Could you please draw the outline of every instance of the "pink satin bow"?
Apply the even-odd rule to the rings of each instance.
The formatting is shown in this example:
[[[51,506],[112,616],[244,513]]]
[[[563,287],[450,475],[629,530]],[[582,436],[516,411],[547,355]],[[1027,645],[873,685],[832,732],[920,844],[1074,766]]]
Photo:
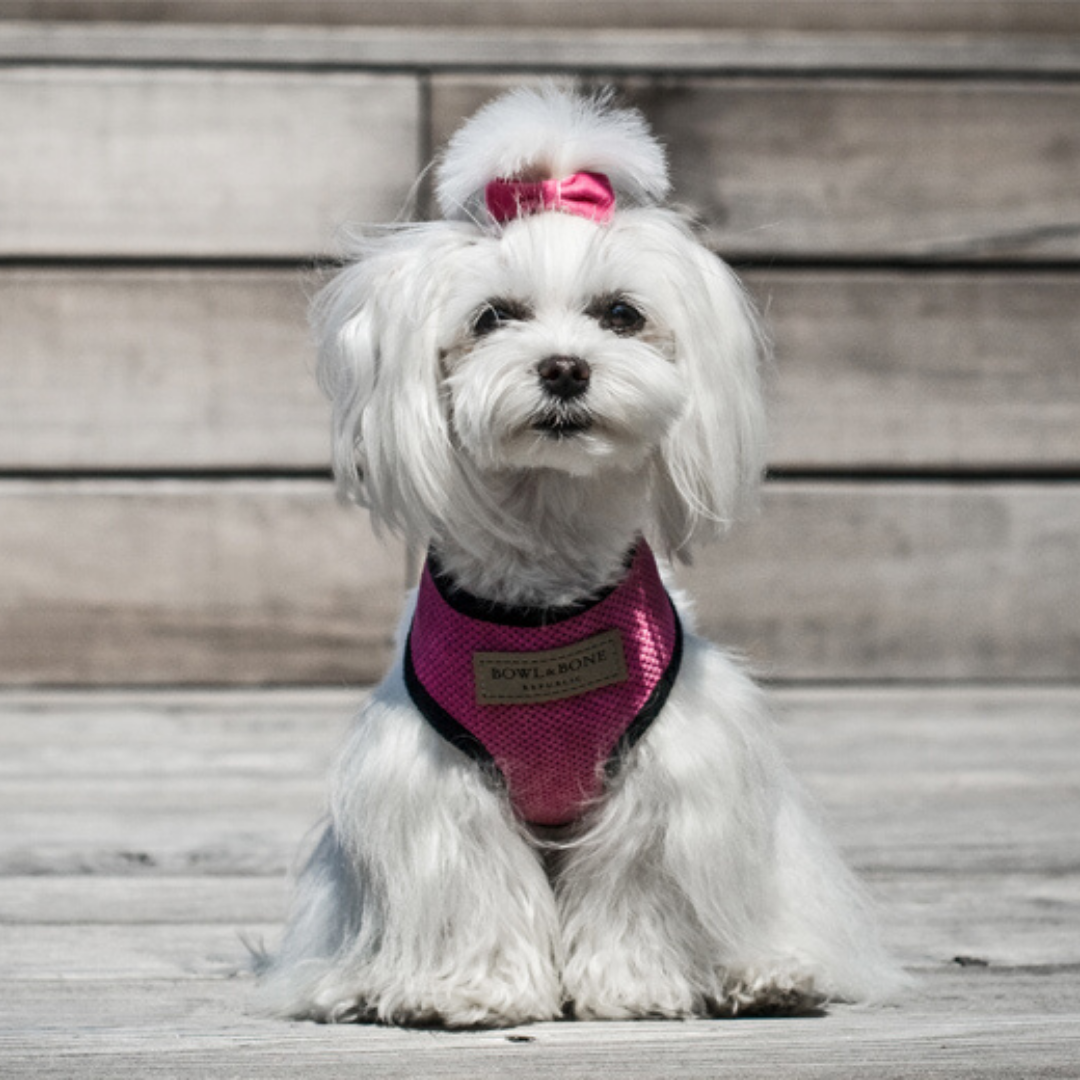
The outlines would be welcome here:
[[[603,222],[609,221],[614,213],[615,195],[609,180],[605,175],[591,172],[580,172],[562,180],[526,181],[496,179],[489,182],[485,190],[486,205],[495,220],[503,223],[517,217],[546,210],[556,210],[574,214],[591,220]]]

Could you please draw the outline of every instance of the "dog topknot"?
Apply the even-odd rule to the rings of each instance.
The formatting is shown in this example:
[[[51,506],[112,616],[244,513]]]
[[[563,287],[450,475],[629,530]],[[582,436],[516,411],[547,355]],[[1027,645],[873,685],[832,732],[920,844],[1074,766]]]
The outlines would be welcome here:
[[[621,206],[653,205],[664,200],[669,190],[666,154],[639,111],[616,106],[610,89],[588,96],[550,81],[537,87],[521,87],[484,106],[454,134],[436,172],[436,196],[443,215],[450,220],[481,220],[485,185],[495,179],[558,180],[579,172],[603,173],[609,180]]]

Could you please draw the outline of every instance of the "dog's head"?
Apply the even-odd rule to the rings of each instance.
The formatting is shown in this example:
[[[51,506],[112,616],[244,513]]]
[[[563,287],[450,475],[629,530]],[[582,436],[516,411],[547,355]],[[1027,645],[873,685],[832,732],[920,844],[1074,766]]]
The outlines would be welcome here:
[[[681,217],[657,204],[667,189],[664,155],[637,113],[613,108],[607,97],[585,98],[548,86],[538,91],[518,90],[483,109],[454,137],[438,174],[438,193],[446,220],[390,229],[361,243],[355,258],[324,291],[315,308],[320,344],[320,382],[334,404],[334,464],[340,487],[384,523],[422,542],[438,532],[452,502],[482,488],[488,475],[556,473],[571,480],[606,473],[642,501],[642,524],[677,554],[703,532],[725,527],[761,469],[762,426],[757,329],[747,301],[727,266],[697,242]]]

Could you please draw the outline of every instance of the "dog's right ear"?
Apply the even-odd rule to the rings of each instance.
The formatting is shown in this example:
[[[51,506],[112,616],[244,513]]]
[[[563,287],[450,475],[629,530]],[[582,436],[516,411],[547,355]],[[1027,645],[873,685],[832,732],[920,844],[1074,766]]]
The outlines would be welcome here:
[[[453,283],[453,254],[472,242],[473,230],[461,224],[435,223],[394,228],[359,242],[351,261],[315,298],[312,321],[318,340],[318,382],[332,404],[332,461],[340,495],[369,508],[375,521],[422,544],[442,518],[450,488],[452,449],[440,387],[439,332],[446,291]]]

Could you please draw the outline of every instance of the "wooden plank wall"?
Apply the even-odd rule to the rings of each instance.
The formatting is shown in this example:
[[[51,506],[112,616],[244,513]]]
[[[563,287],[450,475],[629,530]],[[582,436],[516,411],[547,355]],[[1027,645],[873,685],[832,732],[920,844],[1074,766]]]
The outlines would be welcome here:
[[[511,83],[566,69],[617,86],[646,112],[671,149],[678,198],[706,222],[712,244],[742,270],[775,336],[772,473],[760,516],[685,574],[705,630],[742,650],[777,680],[1074,680],[1080,672],[1080,10],[1071,2],[873,3],[826,0],[651,4],[474,4],[101,2],[0,1],[0,614],[0,682],[19,684],[301,683],[369,681],[386,666],[405,569],[400,545],[378,543],[361,515],[335,505],[326,476],[326,412],[313,387],[303,308],[340,222],[393,220],[427,156],[476,105]],[[486,32],[473,28],[465,8],[492,16]]]
[[[301,0],[127,0],[0,0],[0,17],[24,20],[136,21],[231,24],[254,23],[335,26],[593,28],[654,31],[661,28],[756,30],[970,32],[1074,33],[1078,27],[1075,0],[795,0],[662,0],[593,0],[588,5],[573,0]],[[493,51],[492,67],[498,66],[498,53]]]

